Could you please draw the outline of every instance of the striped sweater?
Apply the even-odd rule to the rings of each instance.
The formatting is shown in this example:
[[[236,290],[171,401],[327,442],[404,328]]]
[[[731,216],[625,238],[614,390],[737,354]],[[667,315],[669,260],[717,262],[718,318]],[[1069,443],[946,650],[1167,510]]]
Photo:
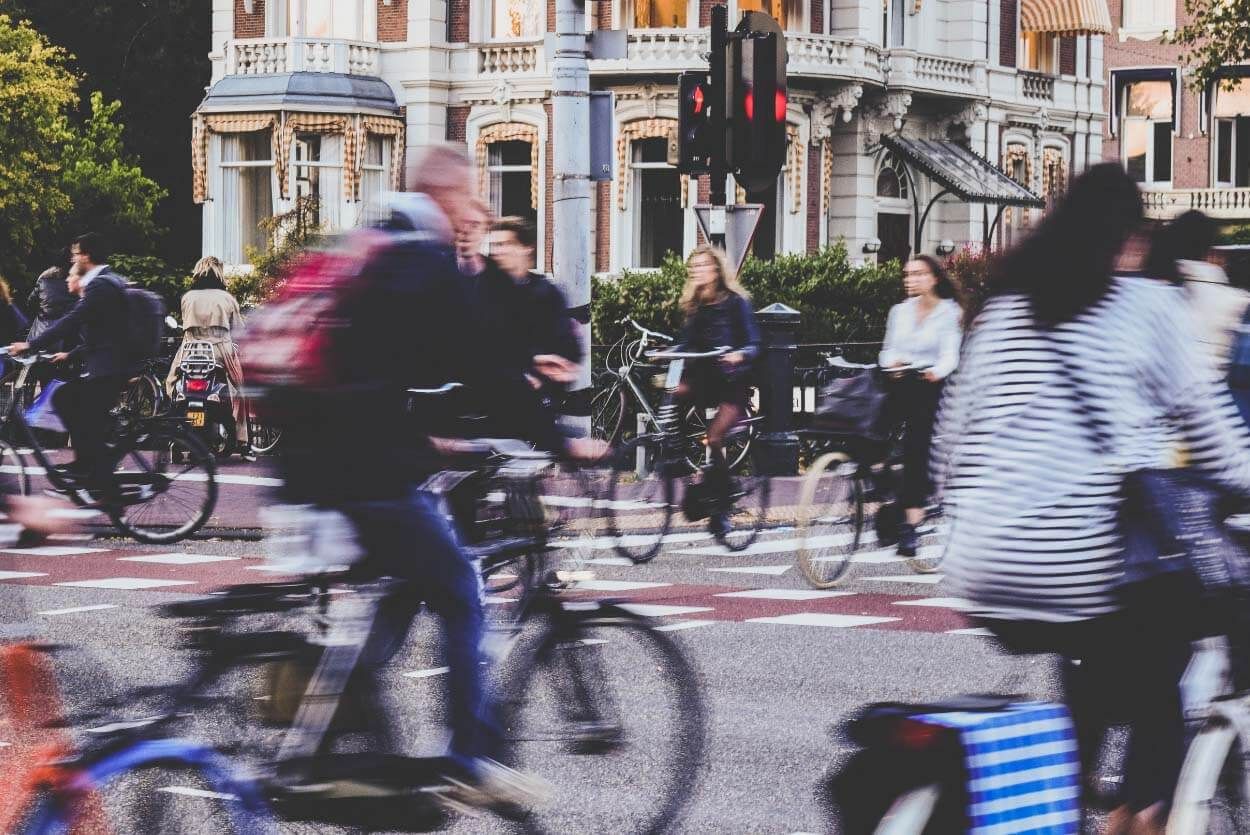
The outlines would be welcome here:
[[[1121,476],[1132,469],[1166,465],[1179,441],[1188,449],[1192,463],[1232,490],[1250,495],[1250,436],[1202,354],[1181,289],[1143,278],[1121,277],[1103,299],[1074,320],[1047,331],[1036,326],[1026,297],[1013,294],[991,298],[965,341],[959,369],[948,384],[935,433],[932,463],[934,480],[951,525],[945,568],[955,593],[972,601],[980,615],[1047,621],[1081,620],[1115,611],[1115,589],[1123,570],[1117,519]]]

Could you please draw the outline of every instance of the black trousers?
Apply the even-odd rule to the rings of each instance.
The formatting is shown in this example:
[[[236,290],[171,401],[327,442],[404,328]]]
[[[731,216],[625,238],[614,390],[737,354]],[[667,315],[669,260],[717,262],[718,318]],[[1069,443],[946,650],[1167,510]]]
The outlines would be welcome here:
[[[898,499],[903,508],[924,508],[932,491],[932,485],[929,475],[929,459],[935,421],[943,386],[943,382],[931,383],[910,374],[903,379],[891,382],[886,407],[886,419],[890,427],[905,426],[903,441],[903,475]]]
[[[112,409],[116,405],[125,380],[119,374],[89,379],[78,379],[65,383],[53,396],[53,403],[71,435],[76,467],[96,482],[108,478],[109,463],[104,454],[106,445],[113,427]]]

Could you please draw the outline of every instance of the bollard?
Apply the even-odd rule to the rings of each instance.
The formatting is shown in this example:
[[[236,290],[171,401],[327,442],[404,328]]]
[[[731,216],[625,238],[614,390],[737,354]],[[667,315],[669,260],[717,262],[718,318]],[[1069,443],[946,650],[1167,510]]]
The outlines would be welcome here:
[[[762,333],[763,351],[756,369],[756,379],[759,386],[762,431],[755,441],[754,464],[761,475],[794,475],[798,473],[799,440],[794,431],[792,394],[797,334],[801,316],[799,312],[783,304],[775,303],[757,312],[756,316]]]
[[[640,479],[645,478],[648,472],[648,453],[646,445],[640,442],[635,449],[635,474]],[[647,415],[641,412],[636,414],[636,438],[642,439],[648,431]]]

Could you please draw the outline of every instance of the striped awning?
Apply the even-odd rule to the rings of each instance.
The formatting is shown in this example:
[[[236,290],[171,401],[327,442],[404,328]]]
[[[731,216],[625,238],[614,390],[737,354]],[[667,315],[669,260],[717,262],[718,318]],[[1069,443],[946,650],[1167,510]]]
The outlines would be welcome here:
[[[1086,34],[1110,34],[1112,30],[1110,15],[1105,0],[1022,0],[1020,7],[1020,27],[1022,32],[1052,33],[1069,35]]]

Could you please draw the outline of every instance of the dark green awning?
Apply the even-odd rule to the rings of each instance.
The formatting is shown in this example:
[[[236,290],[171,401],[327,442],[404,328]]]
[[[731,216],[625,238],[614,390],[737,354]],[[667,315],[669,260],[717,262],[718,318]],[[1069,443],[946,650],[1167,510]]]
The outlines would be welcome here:
[[[883,145],[926,174],[951,193],[968,202],[1012,206],[1045,207],[1044,201],[983,158],[957,142],[949,141],[910,139],[905,137],[885,135],[881,140]]]

